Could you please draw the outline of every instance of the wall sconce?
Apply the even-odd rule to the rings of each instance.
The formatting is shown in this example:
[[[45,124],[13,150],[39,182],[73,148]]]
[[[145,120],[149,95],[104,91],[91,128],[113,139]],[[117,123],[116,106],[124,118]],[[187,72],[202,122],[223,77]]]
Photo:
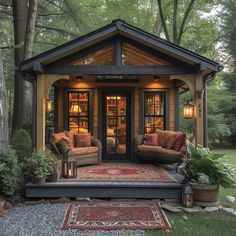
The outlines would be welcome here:
[[[65,178],[71,179],[72,178],[76,178],[77,176],[77,161],[71,160],[63,160],[62,163],[62,176]]]
[[[192,119],[194,116],[194,105],[188,101],[185,105],[184,103],[183,110],[183,118],[186,119]]]
[[[161,81],[160,80],[160,77],[157,75],[154,76],[154,81],[157,82]]]
[[[47,112],[51,112],[53,109],[53,103],[52,99],[48,98],[46,101],[46,110]]]
[[[193,207],[193,191],[191,186],[187,184],[188,185],[184,185],[182,191],[182,205],[185,207]]]

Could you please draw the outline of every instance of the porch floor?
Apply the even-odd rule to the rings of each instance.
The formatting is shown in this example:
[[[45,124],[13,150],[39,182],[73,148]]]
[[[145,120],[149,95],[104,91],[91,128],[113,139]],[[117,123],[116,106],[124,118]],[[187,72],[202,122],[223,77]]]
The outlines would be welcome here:
[[[179,175],[172,166],[158,166],[147,164],[119,163],[102,163],[104,164],[81,167],[78,168],[78,175],[76,179],[66,179],[62,178],[57,182],[47,182],[42,185],[38,185],[30,183],[26,184],[26,197],[66,197],[101,198],[157,198],[161,199],[168,198],[179,199],[181,196],[181,192],[183,176]]]

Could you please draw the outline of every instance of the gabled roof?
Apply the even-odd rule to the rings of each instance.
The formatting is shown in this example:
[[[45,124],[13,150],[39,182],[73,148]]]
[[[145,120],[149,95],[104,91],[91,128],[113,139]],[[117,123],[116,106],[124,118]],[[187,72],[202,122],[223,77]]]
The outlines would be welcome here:
[[[22,62],[21,61],[20,71],[38,71],[41,67],[49,64],[72,54],[93,45],[103,41],[117,35],[123,36],[127,38],[131,39],[139,43],[166,54],[170,56],[186,63],[190,65],[199,65],[202,70],[207,70],[210,72],[219,72],[222,68],[219,63],[202,56],[170,42],[166,40],[151,34],[129,24],[122,20],[118,19],[107,25],[103,27],[85,35],[77,38],[69,42],[40,54]]]

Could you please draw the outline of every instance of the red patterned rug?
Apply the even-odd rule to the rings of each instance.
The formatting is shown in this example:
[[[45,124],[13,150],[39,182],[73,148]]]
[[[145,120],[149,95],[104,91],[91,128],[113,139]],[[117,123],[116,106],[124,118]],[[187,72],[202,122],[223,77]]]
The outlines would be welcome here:
[[[124,182],[122,181],[129,182],[176,182],[176,180],[164,169],[160,167],[157,167],[153,165],[145,164],[121,163],[102,163],[101,165],[97,165],[81,167],[78,168],[77,177],[76,179],[62,179],[59,181],[70,181],[68,182],[75,181],[77,182],[82,181],[101,181]]]
[[[62,229],[95,230],[136,230],[138,229],[143,230],[166,229],[170,229],[171,227],[164,213],[161,209],[159,203],[154,201],[118,202],[108,202],[103,201],[99,202],[79,202],[70,203],[63,221]]]

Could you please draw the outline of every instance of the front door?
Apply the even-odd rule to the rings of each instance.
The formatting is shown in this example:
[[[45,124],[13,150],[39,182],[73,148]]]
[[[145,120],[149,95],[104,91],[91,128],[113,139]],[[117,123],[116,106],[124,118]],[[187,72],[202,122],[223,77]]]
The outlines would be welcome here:
[[[131,94],[128,92],[102,92],[102,134],[103,156],[103,160],[120,161],[125,161],[130,160],[131,144],[131,130],[130,126],[131,120],[131,109],[130,104]]]

